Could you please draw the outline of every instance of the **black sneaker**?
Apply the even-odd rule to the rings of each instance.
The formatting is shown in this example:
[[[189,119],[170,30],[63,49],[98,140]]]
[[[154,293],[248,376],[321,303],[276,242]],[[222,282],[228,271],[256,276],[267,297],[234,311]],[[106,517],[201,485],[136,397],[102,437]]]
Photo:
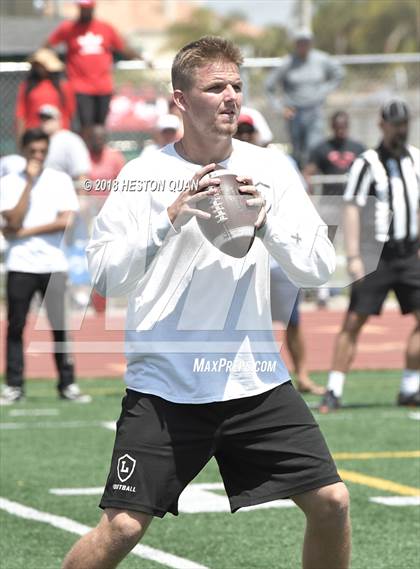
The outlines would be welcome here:
[[[59,397],[64,400],[80,403],[89,403],[92,401],[92,397],[89,395],[81,393],[79,386],[76,384],[71,384],[59,392]]]
[[[0,406],[4,406],[11,405],[15,403],[20,402],[24,400],[24,395],[23,390],[19,387],[14,387],[6,385],[3,385],[1,392],[0,399]]]
[[[399,406],[418,407],[420,406],[420,391],[410,394],[405,394],[400,392],[398,395],[397,401],[397,405]]]
[[[337,397],[331,390],[328,390],[322,399],[319,408],[319,413],[326,414],[332,411],[337,410],[341,408],[341,398]]]

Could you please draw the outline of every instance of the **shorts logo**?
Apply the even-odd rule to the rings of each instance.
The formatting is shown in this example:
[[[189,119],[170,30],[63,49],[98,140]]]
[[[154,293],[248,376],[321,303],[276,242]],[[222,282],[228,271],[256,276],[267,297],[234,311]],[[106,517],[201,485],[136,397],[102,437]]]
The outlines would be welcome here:
[[[130,455],[126,454],[118,459],[117,472],[118,477],[121,482],[127,481],[131,476],[133,474],[136,463],[136,459],[135,461]]]

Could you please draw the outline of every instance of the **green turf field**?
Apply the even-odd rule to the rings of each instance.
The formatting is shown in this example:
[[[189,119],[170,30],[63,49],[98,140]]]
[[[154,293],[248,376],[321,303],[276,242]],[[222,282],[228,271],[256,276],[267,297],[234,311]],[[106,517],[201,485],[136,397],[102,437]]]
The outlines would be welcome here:
[[[104,424],[117,419],[123,388],[121,380],[84,380],[82,388],[95,398],[91,405],[78,405],[57,401],[52,381],[32,381],[27,384],[27,402],[1,409],[1,490],[0,513],[0,569],[57,569],[66,552],[77,538],[70,520],[92,527],[98,519],[98,495],[58,495],[49,493],[52,488],[98,488],[105,482],[114,435]],[[351,495],[354,539],[353,569],[418,569],[420,562],[420,509],[418,505],[391,506],[369,501],[373,497],[408,497],[413,501],[420,492],[420,415],[414,410],[397,408],[394,403],[399,381],[399,372],[382,372],[354,372],[349,377],[345,393],[346,408],[338,413],[317,417],[339,466],[347,480]],[[182,513],[176,518],[169,514],[162,520],[155,519],[142,543],[161,552],[169,553],[209,569],[298,569],[304,517],[295,507],[271,508],[231,514],[222,511],[212,512]],[[223,495],[217,488],[201,489],[202,494],[193,486],[187,501],[189,508],[208,508],[207,503],[224,506]],[[154,569],[173,566],[183,569],[183,562],[169,559],[171,564],[163,564],[131,554],[120,566],[124,568]],[[203,484],[220,482],[216,464],[212,461],[194,482]],[[314,378],[325,382],[325,374],[317,374]],[[40,520],[40,512],[51,515]],[[309,404],[318,400],[308,397]],[[22,515],[36,519],[22,519]],[[21,509],[18,504],[32,509]]]

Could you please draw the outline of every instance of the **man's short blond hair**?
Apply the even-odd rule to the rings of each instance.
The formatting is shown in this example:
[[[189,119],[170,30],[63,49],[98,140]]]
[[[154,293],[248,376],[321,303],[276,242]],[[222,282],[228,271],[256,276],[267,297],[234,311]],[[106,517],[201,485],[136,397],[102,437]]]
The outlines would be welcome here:
[[[196,69],[201,67],[208,63],[221,60],[233,63],[239,67],[243,62],[243,57],[239,48],[230,41],[221,37],[215,36],[205,36],[184,46],[177,54],[174,59],[171,72],[173,89],[187,90],[192,87],[194,80],[194,73]]]

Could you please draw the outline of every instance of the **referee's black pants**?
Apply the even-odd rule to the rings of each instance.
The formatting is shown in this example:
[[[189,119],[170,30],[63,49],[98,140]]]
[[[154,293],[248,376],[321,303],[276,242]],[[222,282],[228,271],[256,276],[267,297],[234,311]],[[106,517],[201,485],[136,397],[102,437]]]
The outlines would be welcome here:
[[[45,302],[48,318],[51,325],[54,339],[54,351],[55,361],[59,376],[58,387],[59,392],[74,382],[74,368],[71,356],[67,351],[66,312],[65,300],[66,290],[67,274],[63,272],[45,273],[40,274],[32,273],[9,271],[7,275],[7,287],[8,321],[6,357],[7,358],[6,381],[9,386],[23,388],[24,355],[23,350],[23,333],[31,301],[35,293],[39,291]]]

